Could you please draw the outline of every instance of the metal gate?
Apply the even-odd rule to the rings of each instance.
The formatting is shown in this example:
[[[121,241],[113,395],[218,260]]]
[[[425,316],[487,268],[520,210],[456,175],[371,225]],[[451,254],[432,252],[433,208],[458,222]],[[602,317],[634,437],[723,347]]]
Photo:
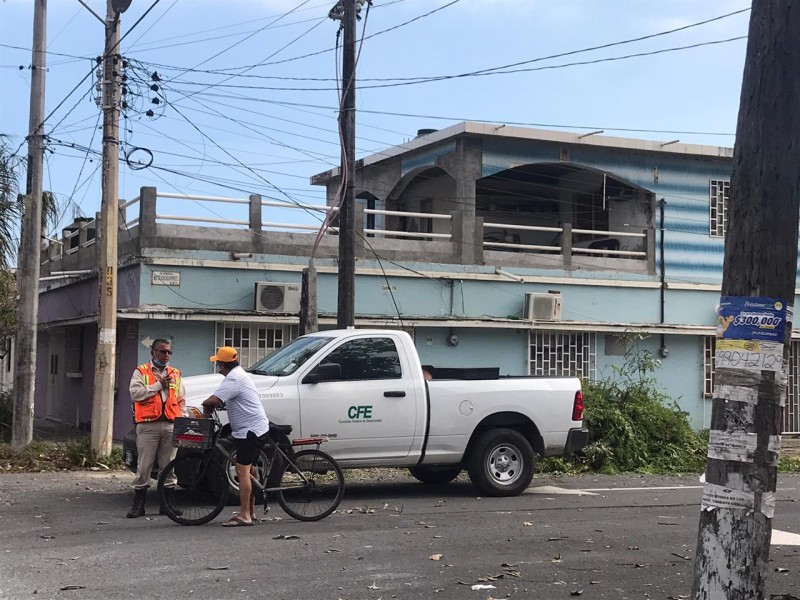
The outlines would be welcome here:
[[[782,432],[785,434],[796,434],[800,432],[800,341],[792,341],[790,345],[787,388],[787,396],[783,414]]]

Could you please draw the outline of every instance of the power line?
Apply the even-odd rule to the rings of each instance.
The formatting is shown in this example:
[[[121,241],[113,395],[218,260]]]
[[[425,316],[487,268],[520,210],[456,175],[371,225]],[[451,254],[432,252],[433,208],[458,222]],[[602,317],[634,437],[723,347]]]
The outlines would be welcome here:
[[[72,89],[44,119],[34,130],[39,130],[72,95],[95,71],[94,65],[89,71]],[[152,0],[154,1],[136,21],[126,33],[122,36],[114,47],[109,50],[110,53],[117,49],[121,43],[142,21],[153,9],[161,0]],[[13,154],[17,154],[26,140],[25,137]],[[101,64],[106,57],[106,53],[97,60],[97,64]]]
[[[366,40],[399,28],[429,16],[460,1],[461,0],[453,0],[445,5],[423,14],[404,22],[384,30],[379,31],[364,38]],[[326,53],[336,51],[336,48],[334,47],[282,60],[248,66],[254,68],[258,66],[268,66],[281,64],[315,56]],[[238,68],[232,67],[224,70],[234,70]]]
[[[446,79],[484,74],[494,71],[502,70],[533,63],[629,44],[664,36],[704,25],[750,11],[750,7],[746,8],[687,25],[642,36],[554,54],[463,73],[453,75],[425,76],[406,78],[359,78],[360,81],[422,81]],[[446,8],[459,0],[446,5],[397,25],[370,35],[364,39],[368,39],[399,28]],[[262,65],[248,65],[252,68],[259,66],[275,65],[336,50],[334,48]],[[184,72],[198,72],[216,74],[227,74],[227,71],[234,70],[241,67],[233,67],[225,69],[209,70],[185,69],[174,67]],[[238,74],[235,76],[270,79],[293,79],[286,77]],[[331,78],[304,78],[313,81],[331,81]],[[165,65],[157,65],[161,68],[170,68]]]
[[[378,89],[400,87],[458,79],[490,76],[561,69],[573,67],[619,61],[687,50],[708,46],[724,44],[736,41],[747,39],[747,36],[736,36],[730,38],[715,40],[645,52],[635,53],[619,56],[536,67],[502,70],[489,70],[407,80],[403,79],[392,83],[383,83],[368,85],[360,85],[358,89]],[[269,86],[217,83],[209,84],[201,82],[181,80],[180,84],[190,86],[203,86],[203,90],[214,88],[263,90],[272,91],[303,91],[308,92],[335,91],[336,87],[305,87]],[[236,76],[231,75],[226,81]]]
[[[278,15],[272,15],[255,19],[251,19],[228,25],[201,30],[190,33],[164,38],[150,42],[150,44],[157,44],[163,42],[173,42],[179,39],[205,34],[225,29],[229,29],[246,25],[250,26],[261,21],[274,19],[285,16],[283,13]],[[169,44],[164,46],[140,48],[136,48],[137,39],[131,47],[131,50],[145,51],[158,50],[176,46],[197,43],[202,43],[209,41],[253,33],[255,30],[231,33],[226,35],[207,38],[203,38],[178,44]],[[317,19],[308,19],[277,25],[268,24],[267,29],[287,27]],[[329,6],[328,2],[307,7],[296,9],[293,13],[305,12],[316,9]],[[264,30],[263,28],[258,31]]]

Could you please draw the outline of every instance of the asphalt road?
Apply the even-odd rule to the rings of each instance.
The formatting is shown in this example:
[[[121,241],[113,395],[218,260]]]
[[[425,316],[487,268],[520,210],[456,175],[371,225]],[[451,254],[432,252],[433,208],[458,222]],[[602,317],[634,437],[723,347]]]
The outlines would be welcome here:
[[[0,599],[118,599],[351,599],[355,600],[533,598],[683,599],[690,595],[701,491],[697,477],[612,476],[537,478],[529,492],[517,498],[478,498],[466,480],[434,488],[401,475],[350,484],[339,511],[319,523],[301,523],[288,518],[276,504],[266,519],[251,528],[222,529],[222,517],[203,527],[181,527],[155,514],[139,519],[124,519],[131,497],[128,473],[0,474]],[[775,532],[772,547],[767,596],[785,594],[800,597],[800,547],[785,543],[784,534]],[[781,476],[773,529],[800,534],[800,476]],[[155,494],[150,495],[147,512],[156,513]]]

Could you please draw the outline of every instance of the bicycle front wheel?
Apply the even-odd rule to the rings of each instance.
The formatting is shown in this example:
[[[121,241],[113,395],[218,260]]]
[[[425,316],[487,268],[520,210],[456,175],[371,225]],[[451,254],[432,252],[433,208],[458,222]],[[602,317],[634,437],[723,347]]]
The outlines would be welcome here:
[[[222,466],[207,454],[190,454],[173,459],[159,474],[158,483],[158,492],[161,504],[168,517],[173,521],[182,525],[201,525],[209,522],[219,515],[227,503],[228,493],[226,475]]]
[[[329,515],[338,507],[344,494],[345,485],[342,470],[333,458],[325,452],[313,448],[297,452],[291,462],[285,461],[280,467],[280,489],[277,493],[278,502],[286,513],[296,519],[303,521],[317,521]]]

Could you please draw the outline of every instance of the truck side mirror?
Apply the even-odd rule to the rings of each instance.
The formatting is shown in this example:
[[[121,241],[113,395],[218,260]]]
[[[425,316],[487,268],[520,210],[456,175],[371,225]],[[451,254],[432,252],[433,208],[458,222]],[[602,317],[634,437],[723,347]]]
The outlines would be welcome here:
[[[341,380],[341,366],[337,363],[327,363],[325,364],[320,364],[314,369],[303,379],[303,383],[311,384],[326,381]]]

